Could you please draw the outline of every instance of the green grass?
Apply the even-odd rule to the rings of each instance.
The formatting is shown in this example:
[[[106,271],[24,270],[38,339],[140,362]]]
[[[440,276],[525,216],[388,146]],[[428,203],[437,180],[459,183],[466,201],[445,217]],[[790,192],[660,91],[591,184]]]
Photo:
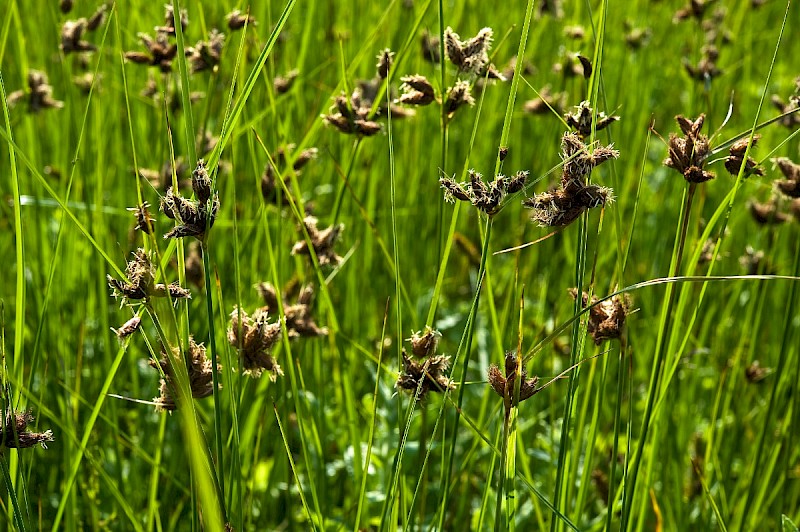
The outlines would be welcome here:
[[[8,0],[0,11],[0,139],[0,255],[6,259],[0,290],[3,435],[7,412],[33,411],[32,432],[54,431],[47,449],[0,446],[0,527],[12,530],[218,530],[227,522],[236,530],[606,530],[795,530],[800,517],[798,298],[800,221],[757,225],[747,205],[775,197],[773,156],[800,160],[796,131],[768,122],[749,154],[763,164],[766,176],[732,176],[723,168],[730,141],[779,115],[769,98],[794,94],[800,11],[784,3],[712,2],[703,19],[726,7],[716,38],[721,74],[706,82],[690,79],[682,62],[698,63],[705,38],[699,20],[672,21],[680,2],[565,2],[563,18],[539,13],[542,2],[493,4],[431,2],[263,2],[250,9],[257,23],[231,32],[224,15],[245,3],[170,2],[189,11],[189,25],[169,41],[190,48],[216,27],[227,34],[217,70],[192,73],[192,61],[179,53],[168,73],[123,59],[126,52],[144,50],[138,35],[164,23],[161,3],[110,4],[104,23],[83,37],[98,48],[81,59],[58,50],[64,21],[91,15],[96,6],[80,3],[66,16],[54,1],[41,6]],[[424,31],[437,36],[450,26],[465,40],[487,26],[495,30],[490,60],[502,70],[519,53],[513,79],[472,91],[476,102],[449,115],[436,101],[410,117],[383,116],[376,136],[346,136],[324,122],[335,97],[375,75],[375,58],[385,47],[397,52],[372,108],[398,97],[401,76],[424,74],[438,95],[468,74],[425,61],[419,42]],[[594,169],[591,182],[613,188],[614,200],[559,229],[538,227],[520,201],[556,187],[562,172],[561,137],[568,127],[558,114],[529,115],[522,109],[544,89],[567,93],[565,112],[587,99],[593,109],[622,117],[603,131],[592,128],[586,140],[618,149],[621,156]],[[237,306],[251,315],[263,302],[253,286],[266,280],[283,292],[292,283],[315,286],[312,315],[327,335],[294,339],[285,327],[271,352],[284,373],[274,381],[242,375],[244,359],[227,338],[230,314]],[[136,175],[180,157],[190,170],[205,158],[222,207],[202,244],[160,238],[176,224],[157,209],[165,190]],[[451,391],[396,388],[409,338],[429,325],[441,332],[437,354],[449,355]],[[712,181],[692,186],[663,163],[677,114],[694,119],[704,112]],[[489,217],[466,202],[445,203],[439,177],[466,180],[471,168],[485,177],[529,171],[528,185]],[[131,253],[142,246],[153,255],[157,280],[190,288],[192,299],[156,299],[130,307],[111,297],[106,275],[122,280]],[[598,298],[629,295],[634,305],[621,337],[596,346],[587,332],[590,311],[567,293],[574,286]],[[518,350],[528,374],[549,385],[508,409],[487,382],[487,370]],[[295,242],[313,243],[314,231],[300,223],[307,209],[318,218],[318,229],[344,224],[334,249],[345,260],[331,268],[323,251],[293,256]],[[213,360],[213,397],[192,399],[186,364],[190,334]],[[31,113],[17,96],[32,69],[44,71],[62,108]],[[172,347],[177,412],[155,412],[161,374],[147,363]],[[593,63],[588,79],[552,69],[576,51]],[[150,202],[156,233],[135,231],[130,207]],[[276,176],[276,204],[262,198],[261,175],[269,164]],[[121,343],[112,332],[136,313],[142,329]],[[319,156],[296,173],[290,169],[300,150],[315,147]],[[275,92],[272,80],[297,68],[298,75],[288,93]],[[764,254],[759,267],[749,271],[739,261],[749,247]],[[291,294],[268,313],[272,324],[297,302]],[[633,26],[650,32],[638,49],[624,40]],[[770,372],[758,383],[744,376],[755,360]],[[72,81],[88,72],[95,76],[88,93]],[[197,140],[203,131],[219,138],[214,148]],[[563,30],[582,25],[582,38]],[[286,161],[278,150],[294,143]],[[149,80],[156,96],[141,94]]]

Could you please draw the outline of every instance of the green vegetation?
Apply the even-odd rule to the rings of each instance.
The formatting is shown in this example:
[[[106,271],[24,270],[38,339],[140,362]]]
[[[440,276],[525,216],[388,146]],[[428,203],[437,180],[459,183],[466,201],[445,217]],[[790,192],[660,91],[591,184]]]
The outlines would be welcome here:
[[[244,3],[187,0],[158,3],[27,2],[4,0],[0,15],[1,104],[0,256],[6,257],[0,290],[0,420],[0,528],[20,530],[515,530],[795,530],[800,520],[800,317],[800,174],[798,140],[800,10],[781,2],[506,2],[260,2],[249,11]]]

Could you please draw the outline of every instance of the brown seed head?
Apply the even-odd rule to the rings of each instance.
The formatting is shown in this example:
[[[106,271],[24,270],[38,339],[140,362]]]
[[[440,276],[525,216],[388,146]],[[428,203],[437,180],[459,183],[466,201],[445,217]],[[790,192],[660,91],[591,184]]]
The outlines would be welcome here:
[[[449,366],[449,357],[442,355],[437,355],[418,361],[414,360],[403,351],[402,355],[403,363],[403,369],[396,382],[395,386],[400,389],[416,395],[419,400],[423,400],[429,392],[435,392],[442,393],[455,388],[454,383],[448,378],[447,373]]]
[[[3,418],[0,427],[0,447],[4,446],[10,448],[29,448],[40,444],[45,450],[48,442],[54,441],[54,437],[52,431],[48,430],[42,433],[32,432],[28,430],[28,425],[34,422],[34,417],[30,411],[22,412],[14,412],[10,409],[3,412]]]
[[[252,26],[256,24],[255,19],[249,15],[241,12],[240,10],[234,10],[226,15],[229,30],[235,31],[243,28],[245,25]]]
[[[519,403],[528,399],[540,391],[542,388],[536,388],[539,380],[537,376],[528,379],[527,372],[524,367],[519,371],[516,353],[508,352],[505,357],[504,367],[505,371],[505,377],[497,366],[491,365],[488,371],[488,380],[491,387],[499,396],[503,398],[506,412],[507,414],[512,406],[518,406]],[[515,381],[521,376],[518,400],[515,400]]]
[[[242,363],[243,373],[252,377],[260,377],[264,370],[268,372],[270,380],[274,382],[278,376],[282,376],[283,372],[271,354],[272,347],[280,340],[281,326],[279,322],[271,324],[268,321],[268,314],[266,310],[258,309],[251,318],[244,310],[235,307],[230,316],[230,324],[227,332],[230,345],[239,348]]]
[[[434,88],[428,80],[424,76],[418,75],[412,75],[410,76],[405,76],[401,78],[402,84],[400,87],[402,93],[397,102],[402,104],[422,106],[430,104],[436,100]]]
[[[777,180],[775,182],[776,187],[785,195],[792,198],[800,198],[800,165],[784,157],[772,159],[785,177],[785,179]]]
[[[213,379],[212,364],[206,354],[206,349],[203,344],[197,344],[190,335],[189,340],[188,361],[187,370],[192,398],[199,399],[213,395]],[[157,362],[153,360],[149,361],[152,367],[160,367],[164,375],[160,382],[159,396],[154,399],[157,411],[175,411],[178,407],[173,394],[175,383],[175,374],[174,365],[184,363],[184,359],[181,354],[179,349],[173,347],[171,355],[168,355],[162,345],[161,357]],[[222,367],[218,363],[216,371],[221,371]]]
[[[315,254],[320,266],[338,266],[343,258],[336,254],[333,248],[341,233],[344,228],[343,224],[331,226],[323,230],[317,229],[318,220],[313,216],[306,216],[303,221],[305,227]],[[304,239],[294,244],[291,253],[293,254],[310,255],[308,242]]]
[[[413,355],[419,358],[422,358],[434,355],[436,351],[441,334],[440,332],[427,325],[423,331],[415,331],[408,340],[411,343]]]
[[[631,311],[631,300],[627,297],[615,296],[598,303],[599,299],[593,295],[590,302],[593,306],[589,312],[589,318],[587,326],[587,330],[592,337],[596,345],[600,345],[603,341],[620,337],[624,326],[626,317]],[[589,306],[588,293],[582,292],[582,305]],[[577,298],[578,290],[572,287],[569,292],[573,299]]]

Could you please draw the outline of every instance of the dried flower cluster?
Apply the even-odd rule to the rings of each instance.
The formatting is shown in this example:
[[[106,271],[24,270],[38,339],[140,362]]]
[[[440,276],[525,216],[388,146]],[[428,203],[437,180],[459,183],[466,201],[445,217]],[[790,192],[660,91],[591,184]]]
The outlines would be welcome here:
[[[507,194],[513,194],[520,191],[524,188],[528,175],[528,171],[519,171],[513,176],[506,176],[498,174],[495,179],[487,184],[482,179],[482,175],[470,169],[469,174],[469,182],[459,183],[448,177],[439,178],[440,184],[445,192],[445,200],[450,201],[459,200],[469,202],[483,212],[490,216],[499,212],[503,200]]]
[[[523,105],[523,112],[536,115],[548,113],[551,109],[560,116],[567,104],[567,92],[552,93],[548,85],[538,91],[538,98],[526,101]]]
[[[63,24],[61,32],[61,41],[60,48],[64,54],[80,52],[90,52],[96,50],[95,45],[83,39],[85,32],[93,32],[104,22],[107,6],[102,4],[89,19],[83,18],[67,21]]]
[[[139,33],[138,36],[147,51],[146,52],[130,51],[124,53],[124,58],[132,63],[158,67],[162,72],[167,73],[171,71],[172,67],[172,62],[177,54],[177,44],[170,42],[169,38],[170,34],[166,32],[157,32],[155,38],[145,33]]]
[[[773,160],[780,170],[785,179],[780,179],[775,181],[776,188],[783,194],[792,198],[800,198],[800,164],[795,163],[789,159],[784,157],[780,157]]]
[[[800,113],[796,112],[800,110],[800,83],[800,77],[795,79],[795,94],[791,95],[786,102],[780,95],[771,95],[771,102],[775,108],[779,110],[781,114],[787,114],[780,119],[780,123],[784,126],[792,130],[800,126]]]
[[[744,163],[744,157],[750,139],[746,137],[732,144],[729,151],[729,155],[725,161],[725,167],[732,176],[737,177],[743,164],[745,164],[745,169],[743,175],[746,178],[752,175],[763,176],[764,172],[763,168],[759,167],[757,162],[753,157],[748,157],[747,162]],[[761,136],[756,134],[753,138],[751,152]]]
[[[292,286],[286,287],[282,293],[281,306],[279,303],[277,290],[271,283],[263,282],[255,286],[265,304],[263,312],[276,311],[282,306],[284,315],[284,322],[289,339],[304,337],[314,337],[328,335],[328,329],[324,327],[319,327],[312,316],[314,289],[312,285],[301,286],[296,296],[296,303],[290,304],[289,298],[292,294]]]
[[[227,334],[230,345],[240,350],[240,358],[244,374],[253,377],[260,377],[264,371],[268,371],[270,380],[274,382],[278,376],[282,376],[283,372],[271,354],[271,349],[280,340],[281,328],[281,323],[269,323],[267,310],[257,309],[251,317],[243,310],[236,306],[230,316],[230,322]]]
[[[14,412],[10,410],[4,410],[0,418],[0,446],[4,446],[10,448],[29,448],[38,444],[46,449],[46,443],[54,441],[54,437],[51,430],[39,433],[28,430],[28,425],[34,422],[34,417],[31,412]]]
[[[146,234],[152,234],[155,226],[155,221],[149,211],[150,204],[146,201],[136,207],[126,209],[134,214],[136,225],[134,226],[134,230],[142,232]]]
[[[448,26],[444,31],[445,49],[446,55],[452,64],[457,67],[459,71],[470,73],[476,76],[482,76],[491,67],[489,61],[488,53],[493,40],[493,29],[486,27],[481,29],[474,37],[464,40]]]
[[[521,371],[518,365],[518,358],[516,354],[512,352],[506,353],[504,365],[505,374],[495,365],[490,366],[488,373],[488,381],[491,387],[499,396],[503,398],[506,415],[508,414],[512,406],[518,406],[519,403],[528,399],[543,389],[537,386],[539,380],[536,376],[528,378],[526,369],[522,366]],[[515,383],[518,378],[520,379],[519,384],[519,395],[515,397]]]
[[[701,57],[696,65],[691,64],[689,60],[684,57],[683,64],[685,70],[691,78],[705,83],[709,83],[723,72],[718,68],[716,63],[719,57],[719,50],[714,44],[705,44],[701,50]]]
[[[280,172],[280,175],[288,175],[292,173],[297,177],[301,176],[301,171],[308,163],[317,158],[318,154],[318,149],[314,147],[308,148],[294,154],[295,144],[290,144],[285,147],[279,148],[275,153],[274,159],[275,167],[271,164],[267,164],[261,177],[261,190],[262,196],[265,202],[273,204],[277,203],[278,197],[278,191],[280,187],[276,172]]]
[[[115,333],[119,340],[129,337],[139,329],[141,324],[141,320],[140,316],[136,315],[127,321],[121,326],[117,329],[111,329]]]
[[[679,137],[671,132],[668,143],[669,156],[663,161],[664,165],[675,170],[683,175],[688,183],[701,183],[713,179],[715,174],[704,169],[709,153],[709,141],[707,136],[700,133],[705,119],[705,114],[701,114],[697,119],[693,121],[681,115],[674,117],[685,137]]]
[[[308,215],[303,219],[303,223],[308,236],[309,240],[303,239],[295,243],[291,251],[292,255],[310,255],[309,242],[315,254],[320,266],[337,266],[341,263],[342,259],[334,250],[334,246],[344,228],[343,224],[334,225],[322,230],[317,227],[318,221],[316,217]]]
[[[573,222],[586,210],[606,205],[613,200],[613,192],[610,188],[588,183],[589,176],[595,167],[610,159],[618,158],[619,153],[610,146],[599,146],[591,151],[583,142],[580,136],[574,133],[565,133],[562,139],[562,153],[563,165],[560,187],[554,190],[536,195],[522,203],[533,210],[532,219],[541,226],[566,226]]]
[[[592,337],[596,345],[600,345],[603,341],[620,337],[624,327],[626,317],[631,311],[631,300],[627,297],[616,296],[604,300],[598,304],[599,298],[592,296],[590,302],[588,293],[582,292],[582,307],[594,305],[590,310],[587,330]],[[568,291],[575,300],[578,295],[578,289],[572,288]]]
[[[188,364],[187,369],[192,398],[199,399],[213,395],[213,385],[212,364],[206,355],[206,348],[201,344],[197,344],[191,336],[189,340]],[[160,366],[164,376],[160,381],[159,396],[154,399],[157,411],[174,411],[178,407],[172,390],[175,384],[174,364],[180,364],[185,363],[178,348],[172,348],[172,355],[170,360],[162,345],[162,355],[159,361],[149,360],[150,365],[155,368]],[[218,363],[216,371],[221,371],[221,367]]]
[[[293,69],[281,76],[276,76],[273,81],[273,88],[276,94],[284,94],[288,92],[294,84],[295,81],[299,75],[299,70]]]
[[[29,113],[37,113],[42,110],[52,108],[60,109],[64,106],[63,101],[55,100],[52,96],[53,87],[49,85],[47,75],[43,72],[35,70],[28,71],[27,81],[29,90],[27,93],[23,90],[14,91],[8,95],[7,100],[8,106],[12,108],[22,101],[27,99],[27,108]]]
[[[190,292],[186,289],[182,288],[176,283],[166,285],[162,283],[155,283],[155,267],[152,262],[150,256],[145,250],[140,248],[132,254],[135,258],[127,263],[126,273],[127,281],[119,281],[108,274],[107,281],[114,297],[121,297],[123,304],[130,300],[144,300],[151,297],[165,297],[169,296],[174,299],[185,298],[191,298]]]
[[[216,70],[220,62],[222,50],[224,46],[225,35],[216,29],[211,29],[206,41],[198,41],[195,46],[186,48],[186,54],[191,66],[191,72],[195,73],[207,70]]]
[[[592,132],[592,124],[594,120],[595,131],[600,131],[604,129],[614,122],[618,121],[621,117],[612,115],[610,117],[601,111],[595,115],[589,101],[583,101],[571,111],[565,114],[564,118],[568,126],[574,130],[582,139],[590,136]]]
[[[206,230],[213,227],[220,205],[218,193],[214,191],[212,199],[212,183],[204,162],[201,158],[192,174],[192,188],[196,197],[195,201],[184,198],[174,191],[174,187],[170,187],[161,202],[161,209],[167,217],[180,223],[163,236],[165,238],[173,238],[194,237],[202,241],[207,238]]]
[[[423,332],[415,332],[409,340],[412,348],[412,353],[416,359],[408,355],[405,349],[402,350],[402,356],[403,368],[396,381],[395,387],[415,396],[418,400],[423,400],[429,392],[443,393],[456,387],[448,376],[449,357],[445,355],[435,355],[441,333],[427,326]]]
[[[236,9],[226,15],[226,19],[228,24],[228,28],[232,31],[236,31],[243,28],[245,25],[252,26],[257,24],[254,18],[247,13],[242,13],[240,10]]]

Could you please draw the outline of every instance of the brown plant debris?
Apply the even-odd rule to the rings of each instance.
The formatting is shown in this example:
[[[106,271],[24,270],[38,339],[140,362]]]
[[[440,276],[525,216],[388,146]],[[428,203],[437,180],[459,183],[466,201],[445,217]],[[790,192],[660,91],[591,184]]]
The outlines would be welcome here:
[[[565,133],[562,139],[562,154],[563,164],[561,182],[559,188],[536,195],[522,203],[532,210],[532,220],[544,227],[566,226],[572,223],[586,210],[606,205],[614,200],[612,189],[587,182],[593,169],[607,160],[617,158],[620,154],[610,146],[599,146],[592,151],[584,144],[580,136],[575,133]]]
[[[37,113],[42,110],[52,108],[61,109],[65,104],[61,101],[55,100],[52,96],[53,87],[49,85],[47,75],[43,72],[31,69],[28,73],[27,80],[29,91],[20,90],[10,93],[7,98],[8,107],[12,108],[17,105],[20,101],[27,100],[27,108],[29,113]]]
[[[568,126],[576,131],[581,138],[585,138],[590,136],[592,132],[592,124],[593,118],[595,123],[595,131],[599,131],[604,129],[614,122],[619,120],[620,116],[609,116],[602,112],[597,113],[594,117],[594,111],[588,101],[583,101],[570,112],[565,114],[564,118]]]
[[[284,289],[280,306],[278,300],[278,293],[274,285],[268,282],[261,282],[255,286],[265,304],[264,311],[277,311],[282,305],[284,316],[284,322],[288,337],[294,339],[301,337],[314,337],[327,335],[329,331],[326,327],[319,327],[312,316],[314,289],[311,284],[302,286],[297,294],[295,303],[290,303],[291,290]]]
[[[519,171],[513,176],[507,176],[499,174],[489,183],[483,182],[482,175],[470,168],[469,173],[469,181],[460,183],[448,177],[443,177],[438,181],[445,192],[445,200],[451,202],[457,200],[469,202],[478,209],[490,216],[500,211],[503,200],[507,194],[513,194],[523,189],[528,176],[528,171]]]
[[[744,138],[735,142],[730,146],[729,155],[725,161],[725,167],[732,176],[737,177],[741,168],[744,161],[744,156],[747,149],[749,138]],[[763,176],[764,172],[763,168],[759,167],[757,162],[753,157],[748,157],[743,175],[746,178],[752,175]],[[757,142],[762,137],[759,135],[755,135],[752,142],[751,153],[755,147]]]
[[[539,379],[536,375],[529,379],[525,367],[519,368],[517,355],[512,352],[508,352],[505,356],[504,368],[505,374],[495,365],[490,366],[488,372],[488,381],[491,387],[504,401],[505,411],[507,416],[512,406],[518,406],[519,403],[528,399],[543,389],[538,386]],[[519,393],[517,397],[515,394],[515,382],[520,377],[519,386]]]
[[[418,400],[423,400],[429,392],[435,392],[442,393],[455,388],[454,383],[448,378],[447,373],[450,364],[448,355],[435,355],[419,361],[413,359],[403,350],[402,354],[403,368],[395,384],[396,388],[403,390],[411,394],[417,394]]]
[[[679,114],[675,118],[684,136],[680,137],[671,132],[668,143],[669,156],[663,161],[664,165],[675,170],[683,175],[686,180],[691,183],[701,183],[715,178],[713,173],[703,169],[709,154],[709,141],[707,136],[700,133],[706,114],[702,114],[693,121]]]
[[[133,253],[133,259],[127,263],[126,272],[127,281],[119,281],[108,274],[107,281],[114,297],[121,297],[123,305],[127,300],[144,300],[151,297],[165,297],[169,296],[174,299],[191,298],[189,290],[182,288],[176,282],[168,285],[155,282],[155,267],[151,260],[150,256],[145,250],[140,248]]]
[[[590,309],[587,330],[592,337],[596,345],[600,345],[603,341],[620,337],[624,328],[626,317],[631,311],[631,301],[627,296],[623,297],[618,295],[604,300],[598,304],[599,298],[592,296],[591,303],[587,292],[582,292],[582,306],[596,305]],[[578,290],[572,287],[569,292],[573,299],[577,298]]]
[[[789,159],[784,157],[772,159],[786,179],[780,179],[775,181],[775,185],[780,192],[789,197],[794,198],[800,198],[800,164],[795,163]]]
[[[243,310],[235,307],[230,316],[230,322],[227,333],[229,343],[240,350],[240,357],[244,374],[257,378],[266,370],[269,374],[270,381],[274,381],[284,373],[271,354],[271,349],[280,340],[281,326],[279,322],[269,323],[267,310],[257,309],[251,317]]]
[[[194,237],[202,241],[207,238],[206,230],[213,227],[220,205],[218,193],[214,192],[212,197],[212,183],[204,162],[201,158],[192,174],[192,186],[196,199],[192,201],[181,196],[175,192],[174,187],[170,187],[161,202],[161,210],[170,218],[180,223],[163,236],[165,238],[173,238]],[[211,198],[211,207],[207,206]]]
[[[308,242],[305,238],[295,243],[291,251],[292,255],[310,255],[309,247],[309,241],[320,265],[321,266],[337,266],[341,263],[342,259],[333,248],[341,233],[344,228],[343,224],[334,225],[322,230],[317,227],[318,221],[316,217],[309,215],[303,219],[303,223],[308,234],[309,240]]]
[[[0,445],[10,448],[29,448],[39,444],[45,449],[47,448],[46,443],[54,441],[53,431],[49,430],[39,433],[28,430],[28,426],[34,422],[34,417],[31,411],[19,412],[15,412],[11,409],[3,411],[2,418],[2,424],[0,427]]]
[[[213,383],[212,364],[206,353],[206,349],[203,344],[197,344],[190,335],[187,370],[192,398],[199,399],[213,395]],[[173,392],[176,382],[174,365],[185,363],[178,348],[173,348],[171,356],[168,360],[166,351],[162,345],[161,357],[157,363],[154,359],[149,361],[150,366],[155,368],[160,366],[164,376],[160,381],[159,396],[154,399],[156,406],[156,411],[175,411],[178,406],[175,400]],[[221,372],[222,368],[218,363],[216,371]]]

